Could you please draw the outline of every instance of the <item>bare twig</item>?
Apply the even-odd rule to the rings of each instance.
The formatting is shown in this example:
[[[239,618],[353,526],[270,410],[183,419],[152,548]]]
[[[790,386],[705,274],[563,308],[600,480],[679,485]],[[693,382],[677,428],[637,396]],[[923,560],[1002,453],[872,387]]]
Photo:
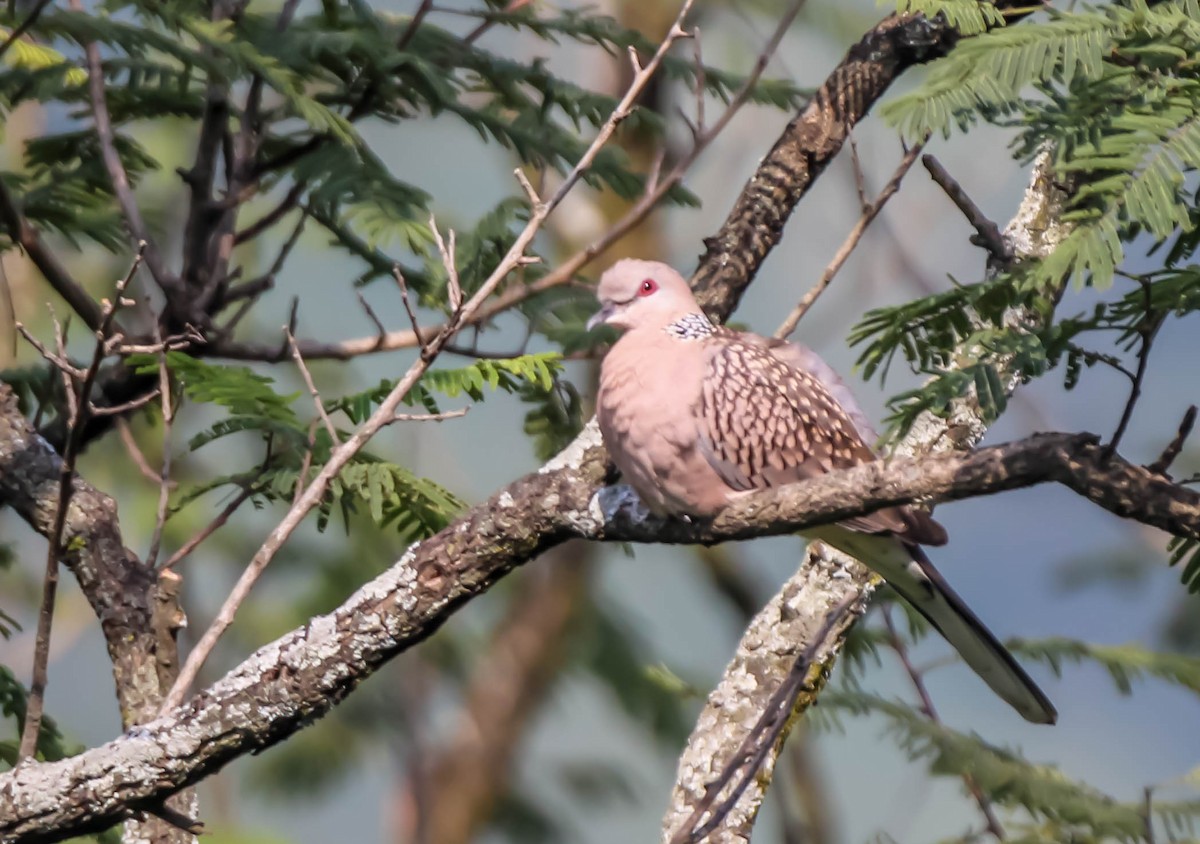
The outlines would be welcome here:
[[[412,335],[416,340],[416,345],[420,345],[424,354],[426,343],[413,306],[410,300],[407,284],[399,264],[394,264],[392,270],[392,274],[400,291],[403,306],[412,327]]]
[[[458,418],[466,415],[470,408],[469,406],[452,411],[427,414],[409,414],[399,413],[395,414],[391,421],[394,422],[439,422],[454,418]]]
[[[313,400],[319,415],[331,439],[332,443],[336,446],[340,441],[337,430],[325,409],[324,404],[316,387],[313,379],[299,351],[294,337],[290,328],[285,327],[284,331],[294,359]]]
[[[857,144],[852,133],[847,136],[847,143],[849,147],[852,172],[859,204],[860,214],[865,214],[871,205],[867,197],[865,172],[863,169],[857,148]]]
[[[26,220],[6,185],[0,180],[0,219],[14,242],[19,244],[53,289],[61,296],[92,330],[98,330],[103,318],[102,309],[86,291],[69,273],[58,260],[56,253],[44,244],[37,230]]]
[[[240,245],[257,237],[274,226],[279,220],[296,207],[307,186],[306,183],[300,182],[293,186],[276,206],[235,235],[235,244]]]
[[[160,391],[158,387],[145,394],[122,404],[107,406],[98,406],[94,404],[89,404],[89,415],[94,417],[111,416],[120,416],[147,405],[152,401],[158,398]]]
[[[114,193],[126,222],[137,244],[138,251],[159,286],[170,296],[182,296],[181,283],[167,269],[158,250],[153,243],[130,184],[127,173],[116,148],[115,136],[108,107],[103,68],[99,44],[94,41],[85,46],[88,69],[88,88],[94,123],[101,150],[101,156],[111,181]],[[82,0],[70,0],[71,9],[82,11]]]
[[[356,296],[360,305],[377,330],[377,335],[381,340],[387,335],[387,330],[384,324],[367,301],[360,290],[355,289]]]
[[[416,12],[413,16],[408,25],[396,44],[396,48],[399,52],[405,50],[421,24],[432,8],[433,4],[433,0],[422,0]]]
[[[903,666],[921,703],[922,710],[930,721],[940,726],[942,723],[924,680],[923,674],[916,668],[911,659],[906,644],[897,631],[889,609],[886,605],[882,610],[884,622],[888,635],[888,642]],[[962,771],[961,778],[977,804],[984,819],[988,831],[999,841],[1005,840],[1006,836],[1003,828],[1000,824],[990,800],[980,787],[969,771]]]
[[[23,21],[15,28],[11,32],[0,46],[0,58],[4,55],[12,45],[34,25],[51,0],[39,0]]]
[[[1190,434],[1196,420],[1197,412],[1197,405],[1191,405],[1186,412],[1178,428],[1176,435],[1164,450],[1158,459],[1147,466],[1147,470],[1160,475],[1166,475],[1168,470],[1181,451],[1186,440]]]
[[[443,266],[447,274],[447,287],[448,301],[452,315],[456,315],[461,308],[463,297],[456,262],[456,236],[454,230],[450,230],[448,236],[448,243],[444,240],[436,224],[435,218],[431,215],[429,223]],[[518,181],[523,181],[523,185],[528,184],[523,171],[519,168],[515,171]],[[530,192],[533,186],[529,186]]]
[[[160,480],[159,473],[152,468],[133,436],[128,420],[120,415],[115,421],[119,436],[127,452],[140,473],[149,481],[158,486]]]
[[[296,484],[293,496],[292,507],[297,506],[307,482],[308,473],[311,467],[316,441],[316,433],[318,420],[314,418],[310,423],[307,436],[306,450],[297,475]]]
[[[162,564],[161,569],[172,569],[194,552],[199,545],[224,525],[240,506],[252,496],[254,487],[252,483],[246,483],[239,492],[221,512],[207,525],[192,537]]]
[[[243,300],[256,300],[264,293],[273,288],[275,279],[270,275],[263,275],[229,288],[223,298],[223,305],[227,306]]]
[[[495,19],[486,19],[467,35],[463,40],[464,44],[471,45],[490,29],[495,23]],[[530,0],[511,0],[503,11],[509,13],[516,11],[529,4]]]
[[[62,554],[62,537],[74,483],[74,466],[86,424],[90,395],[105,354],[107,333],[111,330],[116,313],[125,301],[123,294],[142,261],[144,245],[139,244],[139,250],[126,276],[117,282],[114,297],[104,305],[92,362],[84,374],[76,396],[73,383],[68,383],[68,392],[75,400],[69,423],[69,432],[59,472],[59,495],[48,541],[42,600],[39,611],[31,682],[28,694],[24,725],[18,750],[18,765],[33,758],[36,752],[44,708],[45,691],[48,680],[48,664],[53,615],[57,590],[59,560]]]
[[[171,433],[178,406],[172,402],[170,380],[165,349],[159,353],[159,391],[161,398],[163,421],[162,446],[162,459],[155,526],[145,560],[146,566],[151,569],[155,567],[165,527],[171,486]],[[162,340],[156,325],[156,339]]]
[[[1152,304],[1150,282],[1141,282],[1145,295],[1145,315],[1137,329],[1140,336],[1140,343],[1138,355],[1138,363],[1130,391],[1117,427],[1106,450],[1106,454],[1110,456],[1115,453],[1132,417],[1134,408],[1141,394],[1141,390],[1147,368],[1150,350],[1157,333],[1164,323],[1166,314],[1154,311]]]
[[[76,367],[63,356],[51,351],[27,329],[23,323],[19,321],[13,325],[26,341],[46,360],[62,373],[69,374],[72,378],[82,379],[84,371]]]
[[[800,320],[831,282],[857,246],[867,228],[889,200],[898,190],[903,180],[923,148],[925,141],[923,140],[907,151],[891,178],[872,203],[864,205],[862,214],[815,285],[804,295],[775,333],[776,338],[785,338],[793,332]]]
[[[330,482],[381,427],[390,423],[402,401],[445,345],[480,308],[513,269],[521,265],[525,252],[546,219],[592,165],[601,148],[608,142],[618,126],[631,112],[637,100],[673,44],[686,35],[681,24],[695,0],[685,0],[670,30],[643,71],[635,76],[627,91],[586,151],[547,201],[531,211],[529,220],[492,273],[431,340],[422,353],[374,412],[349,439],[334,450],[328,460],[254,556],[223,604],[217,616],[189,656],[163,707],[168,709],[178,705],[219,638],[232,622],[237,611],[268,564],[303,519],[323,498]]]
[[[1012,250],[1002,235],[996,223],[987,218],[962,187],[933,155],[925,155],[922,159],[923,164],[933,179],[943,190],[975,229],[977,235],[971,238],[971,242],[986,249],[993,260],[1002,266],[1010,265],[1013,259]]]
[[[538,191],[534,187],[528,178],[523,169],[516,170],[516,178],[526,195],[531,207],[536,207],[541,205],[542,201]]]
[[[724,817],[737,803],[746,788],[757,774],[762,761],[784,731],[791,713],[791,705],[799,689],[810,683],[823,683],[821,677],[810,679],[811,668],[818,664],[818,657],[826,650],[826,640],[859,599],[855,594],[837,606],[828,614],[822,627],[806,649],[797,658],[784,682],[767,703],[759,720],[723,768],[720,776],[706,786],[704,795],[688,818],[671,838],[671,844],[690,844],[702,841],[721,824]]]

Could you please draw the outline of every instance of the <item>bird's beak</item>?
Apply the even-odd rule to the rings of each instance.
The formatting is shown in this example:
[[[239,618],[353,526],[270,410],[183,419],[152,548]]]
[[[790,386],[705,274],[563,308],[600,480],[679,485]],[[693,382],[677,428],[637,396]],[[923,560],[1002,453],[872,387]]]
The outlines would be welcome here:
[[[600,325],[605,324],[614,314],[616,307],[614,303],[609,302],[602,305],[600,309],[590,317],[585,326],[589,331]]]

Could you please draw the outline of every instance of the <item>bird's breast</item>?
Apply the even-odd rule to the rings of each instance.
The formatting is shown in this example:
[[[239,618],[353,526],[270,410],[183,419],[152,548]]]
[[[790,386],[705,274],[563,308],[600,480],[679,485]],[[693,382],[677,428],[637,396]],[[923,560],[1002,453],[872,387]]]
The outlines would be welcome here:
[[[627,335],[611,349],[602,367],[596,411],[604,440],[617,467],[647,505],[658,514],[711,515],[725,503],[727,490],[698,449],[699,437],[694,412],[700,397],[704,360],[700,347],[679,349],[672,345],[688,341],[648,339],[644,342],[627,343],[638,338]]]

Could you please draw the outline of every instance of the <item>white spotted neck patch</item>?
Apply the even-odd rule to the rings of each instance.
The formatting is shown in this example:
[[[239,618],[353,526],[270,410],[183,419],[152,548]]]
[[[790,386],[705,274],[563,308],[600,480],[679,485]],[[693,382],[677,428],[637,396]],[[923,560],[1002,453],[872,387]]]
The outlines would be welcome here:
[[[703,313],[690,313],[666,326],[664,330],[670,335],[679,339],[688,340],[702,339],[713,335],[717,331],[714,325]]]

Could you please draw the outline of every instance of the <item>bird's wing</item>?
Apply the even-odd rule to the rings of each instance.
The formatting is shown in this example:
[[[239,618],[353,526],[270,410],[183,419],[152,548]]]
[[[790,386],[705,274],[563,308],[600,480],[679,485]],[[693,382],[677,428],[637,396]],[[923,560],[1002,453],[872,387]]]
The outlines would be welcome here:
[[[747,490],[782,485],[875,460],[876,456],[864,440],[854,419],[843,409],[815,371],[780,356],[768,341],[722,330],[706,341],[710,353],[699,402],[694,409],[701,451],[722,480],[734,490]],[[869,533],[891,533],[915,543],[938,545],[946,542],[945,530],[924,512],[910,507],[892,507],[842,522],[845,527]]]

